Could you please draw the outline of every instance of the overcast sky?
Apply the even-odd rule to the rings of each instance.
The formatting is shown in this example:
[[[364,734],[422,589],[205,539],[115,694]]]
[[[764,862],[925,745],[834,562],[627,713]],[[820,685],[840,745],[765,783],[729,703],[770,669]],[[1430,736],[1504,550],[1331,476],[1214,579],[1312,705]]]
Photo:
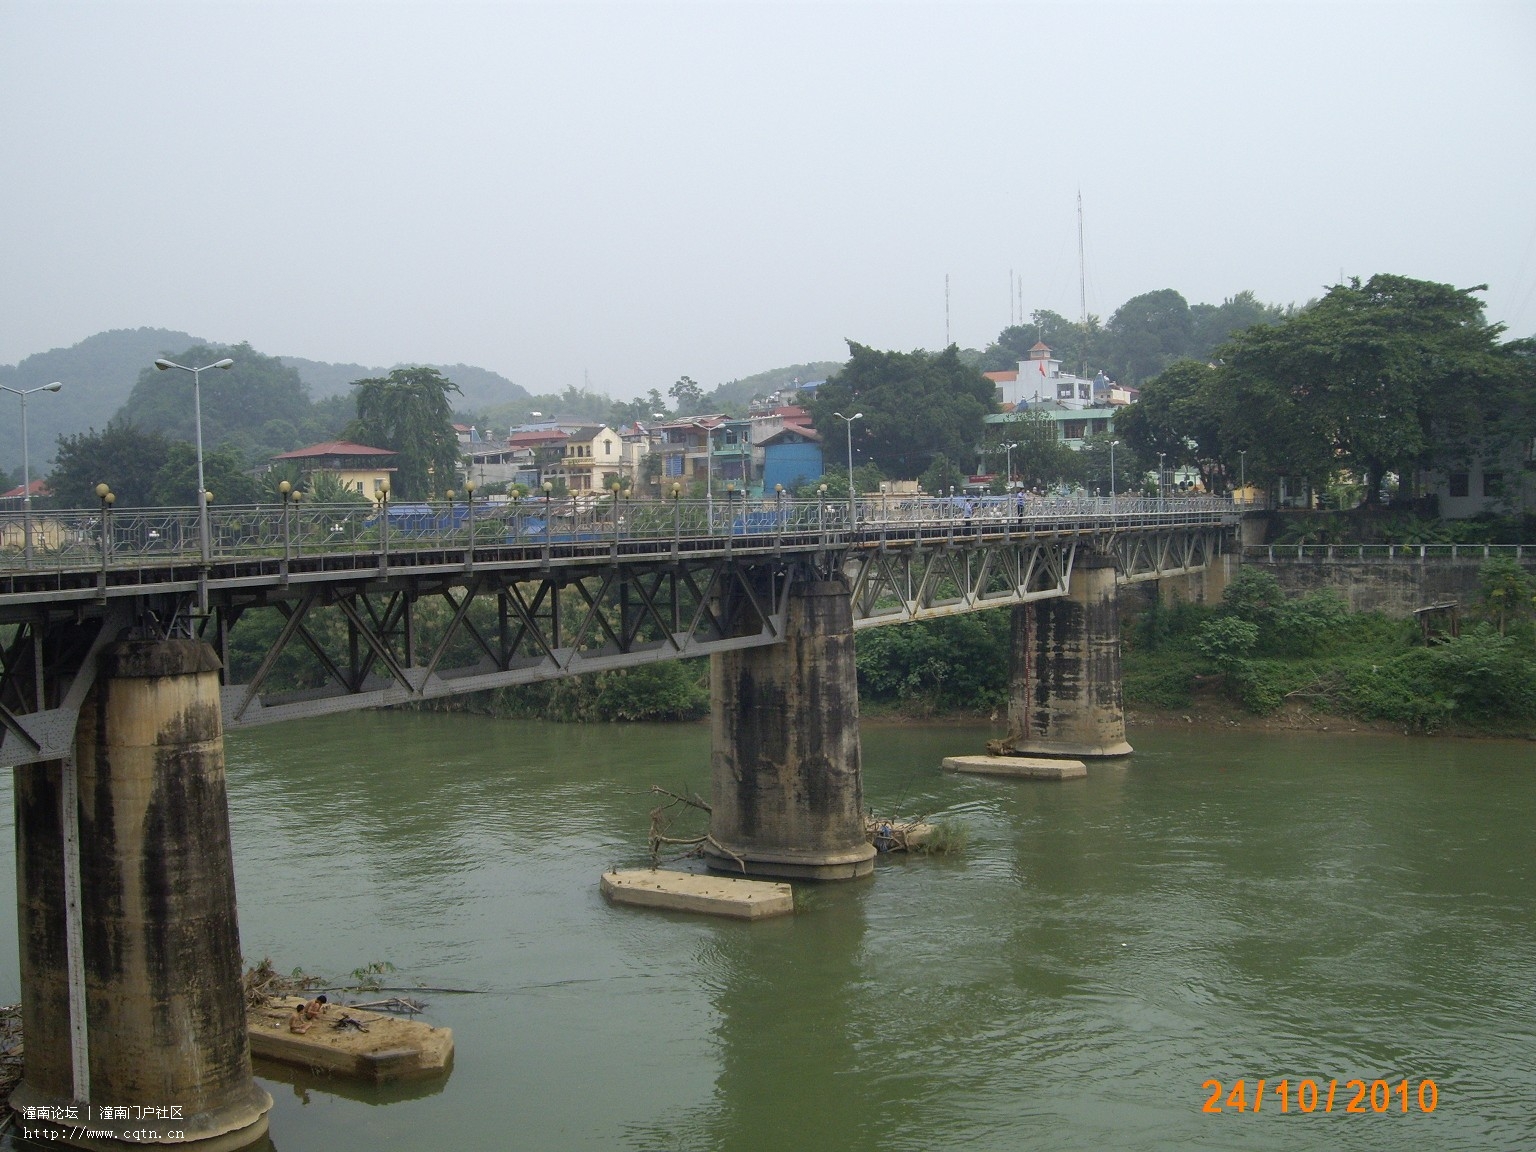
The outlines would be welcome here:
[[[1130,295],[1167,286],[1209,303],[1248,287],[1269,302],[1304,301],[1341,277],[1386,271],[1466,286],[1486,282],[1489,314],[1520,336],[1536,333],[1536,5],[1528,3],[864,4],[153,3],[4,2],[0,7],[0,363],[118,327],[163,326],[281,354],[333,361],[475,363],[539,392],[583,384],[624,397],[689,375],[707,385],[793,362],[845,358],[844,338],[888,348],[942,347],[947,329],[961,346],[985,346],[1011,319],[1010,274],[1021,279],[1023,306],[1079,314],[1076,195],[1084,202],[1088,310],[1106,317]]]

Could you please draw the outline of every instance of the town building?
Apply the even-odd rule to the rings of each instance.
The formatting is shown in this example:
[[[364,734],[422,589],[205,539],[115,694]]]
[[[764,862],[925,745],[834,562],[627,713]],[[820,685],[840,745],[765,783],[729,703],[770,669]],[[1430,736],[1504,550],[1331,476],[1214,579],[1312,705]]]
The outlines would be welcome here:
[[[1012,408],[1026,403],[1033,407],[1041,402],[1052,401],[1071,407],[1091,407],[1095,404],[1096,389],[1103,390],[1112,384],[1101,374],[1094,380],[1062,371],[1062,362],[1051,355],[1052,350],[1042,342],[1038,342],[1029,350],[1025,359],[1019,361],[1017,370],[993,372],[983,374],[997,385],[997,398],[1001,406]]]
[[[342,487],[377,502],[383,497],[387,481],[396,470],[390,462],[398,454],[392,450],[368,446],[345,441],[329,441],[272,456],[274,462],[295,464],[306,487],[319,472],[334,475]]]
[[[613,480],[633,482],[633,477],[620,476],[622,459],[622,441],[617,432],[605,425],[583,425],[567,432],[561,457],[543,471],[544,479],[563,483],[572,494],[593,493],[606,489]]]

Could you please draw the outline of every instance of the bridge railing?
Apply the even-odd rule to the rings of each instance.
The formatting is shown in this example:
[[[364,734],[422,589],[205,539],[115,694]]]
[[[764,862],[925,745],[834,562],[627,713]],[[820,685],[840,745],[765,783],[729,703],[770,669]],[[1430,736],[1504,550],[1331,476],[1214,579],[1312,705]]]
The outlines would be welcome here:
[[[1367,560],[1489,559],[1499,557],[1521,560],[1528,558],[1536,559],[1536,545],[1450,544],[1277,544],[1244,546],[1243,553],[1245,558],[1266,560],[1271,562],[1311,560],[1334,561]]]
[[[1121,527],[1224,522],[1234,515],[1230,503],[1215,498],[1083,497],[1014,498],[862,497],[853,502],[843,499],[792,500],[779,497],[748,499],[732,494],[703,500],[651,501],[569,498],[488,504],[391,504],[386,512],[371,504],[228,506],[209,509],[210,561],[219,562],[329,554],[440,550],[450,552],[509,545],[560,546],[641,540],[704,542],[717,538],[822,536],[830,543],[845,543],[852,530],[872,534],[888,530],[949,531],[964,526],[979,531]],[[26,561],[22,518],[16,514],[0,515],[0,573],[183,564],[201,558],[198,512],[192,508],[35,511],[31,517],[32,561]]]

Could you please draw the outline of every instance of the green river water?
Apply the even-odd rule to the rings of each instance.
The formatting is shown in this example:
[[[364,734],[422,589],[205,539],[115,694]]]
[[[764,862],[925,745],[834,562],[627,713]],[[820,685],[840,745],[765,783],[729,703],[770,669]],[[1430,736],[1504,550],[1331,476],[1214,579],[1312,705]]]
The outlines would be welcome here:
[[[597,892],[604,867],[643,862],[650,784],[709,792],[705,726],[573,726],[450,715],[363,713],[236,734],[227,743],[242,939],[247,958],[337,976],[375,960],[395,965],[394,983],[475,989],[474,995],[427,994],[430,1019],[455,1029],[457,1063],[447,1082],[391,1092],[261,1069],[275,1102],[270,1146],[285,1152],[444,1149],[928,1150],[933,1149],[1516,1149],[1536,1144],[1536,743],[1134,729],[1135,756],[1064,784],[942,775],[942,755],[981,750],[984,728],[864,726],[865,798],[879,810],[955,818],[969,831],[964,852],[945,858],[882,858],[871,881],[804,887],[797,916],[754,925],[612,907]],[[0,900],[0,1003],[17,999],[14,905]],[[1203,1113],[1211,1079],[1251,1095],[1259,1077],[1268,1081],[1262,1108]],[[1346,1113],[1351,1079],[1387,1081],[1389,1110]],[[1306,1078],[1322,1085],[1314,1111],[1304,1113],[1293,1093]],[[14,860],[0,852],[0,889],[14,890]],[[1423,1079],[1435,1080],[1434,1113],[1419,1109]],[[0,835],[11,842],[9,803],[2,805]],[[1286,1112],[1274,1086],[1289,1080]]]

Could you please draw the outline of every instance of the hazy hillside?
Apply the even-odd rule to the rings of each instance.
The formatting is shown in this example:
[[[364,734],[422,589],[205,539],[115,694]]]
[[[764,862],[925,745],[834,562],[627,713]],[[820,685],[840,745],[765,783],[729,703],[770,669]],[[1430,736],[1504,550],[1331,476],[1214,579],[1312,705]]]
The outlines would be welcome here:
[[[0,385],[25,390],[59,380],[65,385],[57,394],[39,394],[28,398],[27,411],[33,477],[42,476],[52,459],[58,435],[103,428],[128,398],[140,372],[161,355],[171,355],[204,341],[184,332],[151,328],[112,330],[94,335],[70,347],[35,354],[14,365],[0,365]],[[0,465],[19,474],[22,460],[20,400],[0,392]]]
[[[466,410],[476,410],[520,402],[527,399],[529,394],[524,388],[496,372],[465,364],[432,364],[427,366],[435,368],[459,386],[465,395],[462,400],[455,399],[455,407]],[[317,400],[347,392],[349,385],[356,380],[387,375],[390,369],[353,364],[337,364],[314,361],[299,357],[283,356],[278,358],[287,366],[295,369],[310,389],[312,397]]]
[[[197,346],[237,348],[175,330],[141,328],[114,330],[93,335],[75,345],[30,356],[13,366],[0,364],[0,384],[17,389],[37,388],[57,379],[66,385],[59,393],[31,396],[27,408],[33,477],[41,477],[49,470],[58,437],[103,428],[120,412],[132,419],[137,406],[144,421],[180,435],[186,422],[174,409],[185,401],[183,373],[165,377],[148,370],[158,356],[178,357]],[[294,356],[275,356],[271,364],[295,371],[317,409],[309,418],[297,408],[278,417],[273,412],[232,438],[249,450],[263,455],[293,436],[317,435],[316,424],[337,424],[337,404],[344,400],[353,381],[388,374],[389,368],[351,363],[327,363]],[[454,403],[456,411],[490,416],[493,427],[524,420],[531,409],[604,420],[614,402],[607,397],[569,388],[565,396],[536,395],[496,372],[463,363],[433,366],[459,386],[465,395]],[[832,361],[787,366],[718,385],[708,396],[708,410],[745,411],[748,401],[797,380],[821,379],[842,366]],[[22,454],[19,400],[0,392],[0,468],[20,475]],[[242,389],[229,387],[242,372],[205,383],[205,436],[218,443],[219,413],[208,411],[209,389],[232,391],[231,403]],[[162,380],[168,388],[164,404],[156,390]],[[136,384],[141,387],[140,400],[129,403]],[[245,385],[267,387],[253,376]],[[297,396],[287,396],[290,408],[300,404]]]
[[[801,383],[824,379],[843,367],[842,362],[810,362],[771,370],[740,379],[720,384],[707,395],[707,411],[745,411],[747,404],[754,398],[774,392],[792,383]]]
[[[48,472],[58,437],[103,428],[125,406],[142,373],[159,356],[176,356],[194,346],[219,343],[181,331],[151,328],[113,330],[93,335],[70,347],[34,354],[13,365],[0,365],[0,385],[22,390],[40,387],[57,379],[65,385],[61,392],[33,395],[27,400],[28,434],[34,479]],[[459,406],[469,409],[519,402],[529,397],[525,389],[497,373],[468,364],[434,365],[462,388],[466,396]],[[297,372],[315,402],[345,394],[353,380],[387,374],[389,369],[352,363],[333,364],[296,357],[276,357]],[[20,400],[0,392],[0,467],[19,475],[22,461]]]

